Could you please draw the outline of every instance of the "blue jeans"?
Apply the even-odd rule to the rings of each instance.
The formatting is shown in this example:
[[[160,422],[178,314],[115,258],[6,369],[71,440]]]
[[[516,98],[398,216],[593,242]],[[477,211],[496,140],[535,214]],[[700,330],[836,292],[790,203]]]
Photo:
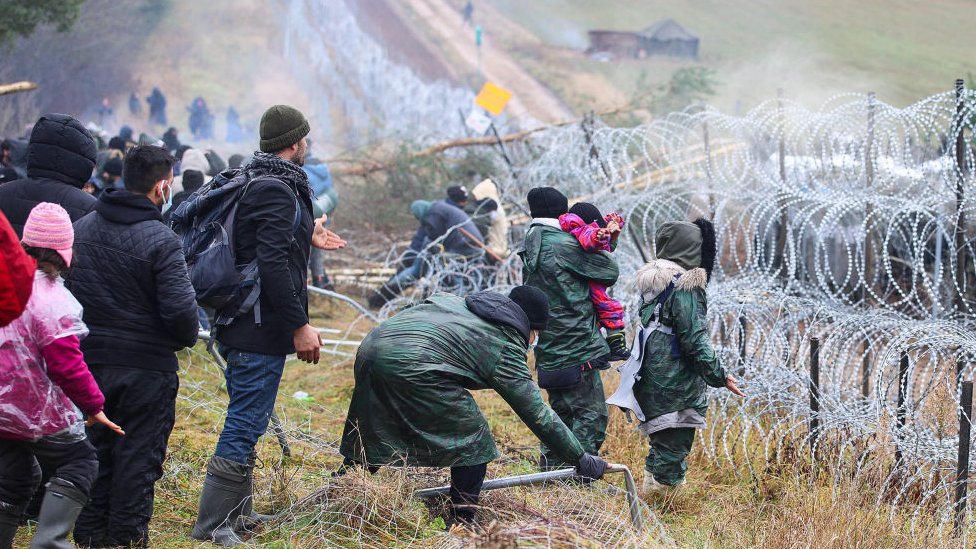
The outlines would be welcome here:
[[[227,362],[225,376],[229,402],[223,430],[220,435],[215,452],[216,456],[242,464],[246,464],[254,449],[259,438],[267,429],[273,409],[279,384],[282,376],[285,359],[285,355],[267,355],[237,350],[221,344],[218,349]]]
[[[422,275],[425,258],[424,254],[418,253],[410,266],[393,276],[386,284],[399,290],[408,288],[414,284],[417,279]]]

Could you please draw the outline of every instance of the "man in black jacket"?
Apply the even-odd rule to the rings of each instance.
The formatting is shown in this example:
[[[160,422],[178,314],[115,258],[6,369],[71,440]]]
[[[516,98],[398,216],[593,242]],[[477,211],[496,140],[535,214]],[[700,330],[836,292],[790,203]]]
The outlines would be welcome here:
[[[198,518],[191,535],[197,540],[210,540],[227,547],[243,543],[236,532],[262,517],[253,513],[251,503],[256,442],[267,428],[287,355],[296,352],[302,361],[318,363],[321,340],[317,330],[308,323],[306,274],[313,232],[312,199],[306,173],[302,170],[310,127],[302,113],[290,106],[276,105],[265,111],[260,123],[260,149],[243,168],[251,181],[240,199],[236,220],[236,261],[243,266],[256,258],[261,286],[259,302],[261,321],[257,322],[257,314],[244,313],[225,326],[218,326],[215,336],[227,363],[226,384],[229,400],[226,419],[213,456],[209,462],[199,504]],[[315,226],[316,236],[325,231]]]
[[[31,210],[40,202],[50,202],[58,204],[67,211],[72,221],[76,221],[91,211],[97,200],[81,189],[91,176],[95,163],[97,149],[93,137],[82,124],[70,116],[61,114],[46,114],[40,118],[33,128],[27,148],[27,178],[0,186],[0,209],[7,217],[18,236],[22,236],[23,227]]]
[[[174,232],[162,223],[161,207],[171,202],[174,158],[162,147],[141,146],[133,148],[125,158],[123,173],[126,190],[105,189],[92,212],[75,223],[74,261],[66,284],[84,308],[84,320],[91,333],[81,342],[85,359],[106,399],[105,410],[127,428],[123,438],[100,426],[92,426],[87,432],[99,455],[99,472],[90,500],[77,521],[74,534],[76,542],[83,547],[147,546],[148,524],[152,514],[155,481],[160,478],[167,442],[175,421],[175,403],[179,384],[176,351],[195,344],[199,328],[194,291],[190,283],[180,241]]]

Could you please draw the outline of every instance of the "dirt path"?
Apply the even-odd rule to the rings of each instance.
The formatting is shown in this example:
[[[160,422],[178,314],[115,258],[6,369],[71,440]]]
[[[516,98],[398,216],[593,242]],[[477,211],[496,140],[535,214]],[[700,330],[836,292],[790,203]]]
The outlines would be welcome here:
[[[520,120],[532,118],[544,123],[557,123],[577,118],[571,109],[554,93],[525,70],[501,48],[492,44],[492,35],[486,32],[482,46],[482,68],[485,79],[513,92],[513,97],[506,110],[508,115]],[[426,23],[443,47],[452,49],[454,56],[466,63],[465,71],[476,72],[478,64],[478,53],[474,41],[472,28],[463,24],[461,13],[445,0],[405,0],[406,4]]]

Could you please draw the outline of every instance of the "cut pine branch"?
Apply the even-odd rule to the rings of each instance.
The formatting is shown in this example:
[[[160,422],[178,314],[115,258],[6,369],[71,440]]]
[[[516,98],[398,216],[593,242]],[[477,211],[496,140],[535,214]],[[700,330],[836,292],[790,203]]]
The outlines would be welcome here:
[[[0,84],[0,96],[21,92],[30,91],[35,89],[39,86],[36,83],[28,81],[22,81],[8,84]]]

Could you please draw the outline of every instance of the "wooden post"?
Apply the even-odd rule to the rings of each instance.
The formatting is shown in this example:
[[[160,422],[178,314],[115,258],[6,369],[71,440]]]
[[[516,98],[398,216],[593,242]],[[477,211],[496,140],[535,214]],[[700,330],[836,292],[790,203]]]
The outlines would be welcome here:
[[[970,450],[971,426],[971,415],[973,392],[973,382],[965,381],[962,385],[960,404],[961,410],[959,422],[959,440],[957,457],[955,501],[954,536],[961,537],[965,529],[965,524],[967,505],[967,490]]]
[[[870,349],[867,343],[865,343],[865,351],[862,360],[862,381],[861,388],[862,396],[866,398],[870,395],[870,366],[871,360],[870,353]]]
[[[819,374],[820,374],[820,342],[818,337],[812,337],[810,340],[810,380],[809,384],[810,400],[810,407],[809,436],[811,451],[811,458],[815,458],[816,445],[819,437],[820,417],[819,419],[820,405]]]
[[[965,309],[966,295],[971,292],[966,280],[967,276],[967,260],[968,256],[965,250],[966,238],[966,225],[964,209],[965,193],[964,187],[965,153],[966,146],[964,132],[965,124],[964,99],[965,87],[963,79],[957,79],[955,83],[956,101],[956,114],[954,125],[956,136],[955,146],[956,168],[956,201],[957,223],[955,228],[956,270],[957,283],[960,289],[957,298],[957,310],[962,313]]]
[[[906,424],[906,403],[905,405],[908,381],[909,357],[907,351],[903,351],[900,356],[899,369],[897,398],[896,419],[899,434],[902,432]],[[896,444],[895,458],[896,462],[896,467],[901,465],[902,460],[902,453],[900,447]]]

